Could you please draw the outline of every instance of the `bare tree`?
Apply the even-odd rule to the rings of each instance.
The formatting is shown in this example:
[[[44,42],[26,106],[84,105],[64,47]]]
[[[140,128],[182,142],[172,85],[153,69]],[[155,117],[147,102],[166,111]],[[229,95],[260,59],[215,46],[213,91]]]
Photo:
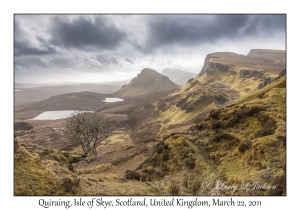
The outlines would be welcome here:
[[[88,163],[96,159],[97,159],[97,148],[98,146],[106,144],[108,138],[112,133],[112,125],[103,115],[99,115],[94,112],[82,112],[78,111],[73,113],[68,119],[67,117],[66,123],[64,127],[64,133],[69,139],[79,143],[82,148],[84,153],[81,159],[87,161]]]

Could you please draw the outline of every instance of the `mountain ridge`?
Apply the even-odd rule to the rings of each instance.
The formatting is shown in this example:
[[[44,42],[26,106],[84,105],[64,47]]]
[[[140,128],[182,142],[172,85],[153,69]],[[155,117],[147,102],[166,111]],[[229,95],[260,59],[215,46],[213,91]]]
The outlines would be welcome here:
[[[166,124],[179,124],[193,121],[196,116],[207,114],[209,110],[222,107],[226,102],[238,99],[257,90],[260,85],[268,78],[271,80],[276,78],[284,68],[286,70],[285,61],[285,51],[274,51],[264,50],[263,52],[268,56],[247,56],[230,52],[219,52],[208,54],[205,59],[203,67],[197,77],[189,80],[186,84],[176,91],[161,99],[156,102],[157,107],[162,111],[160,116],[162,121],[166,122]],[[282,56],[278,58],[278,52]]]

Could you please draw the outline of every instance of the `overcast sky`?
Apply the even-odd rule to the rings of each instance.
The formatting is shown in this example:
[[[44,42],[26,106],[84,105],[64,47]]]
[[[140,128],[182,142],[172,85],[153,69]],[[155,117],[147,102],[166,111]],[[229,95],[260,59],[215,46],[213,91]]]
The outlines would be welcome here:
[[[285,50],[286,15],[14,15],[14,36],[15,82],[46,83],[73,82],[98,82],[122,80],[134,77],[144,68],[151,68],[159,72],[166,68],[177,68],[198,74],[202,68],[205,56],[210,53],[228,51],[246,55],[251,49],[278,49]]]

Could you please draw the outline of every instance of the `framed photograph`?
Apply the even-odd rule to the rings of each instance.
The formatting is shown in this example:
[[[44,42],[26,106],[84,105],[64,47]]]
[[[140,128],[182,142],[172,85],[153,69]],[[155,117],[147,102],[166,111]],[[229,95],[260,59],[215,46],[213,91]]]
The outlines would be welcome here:
[[[286,14],[14,14],[14,196],[133,196],[129,198],[118,197],[110,203],[101,197],[90,199],[90,205],[107,206],[218,206],[229,205],[227,196],[286,196]],[[88,205],[80,199],[70,203],[40,198],[39,206],[73,206]],[[235,206],[261,206],[261,201],[240,203],[235,202]],[[206,202],[201,196],[221,196]],[[147,196],[173,196],[164,198]],[[176,196],[186,196],[187,201]]]

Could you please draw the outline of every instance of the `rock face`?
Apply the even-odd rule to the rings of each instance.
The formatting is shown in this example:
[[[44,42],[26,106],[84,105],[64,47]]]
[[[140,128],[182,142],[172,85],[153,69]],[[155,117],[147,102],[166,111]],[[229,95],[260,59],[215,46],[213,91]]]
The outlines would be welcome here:
[[[258,89],[261,89],[267,85],[270,84],[276,80],[286,75],[286,69],[282,70],[279,74],[278,77],[274,78],[265,78],[263,82],[259,84]]]
[[[274,80],[275,79],[269,78],[265,78],[263,82],[259,84],[258,89],[261,89],[267,85],[272,83]]]
[[[286,69],[285,69],[283,70],[279,73],[279,74],[277,78],[278,79],[286,75]]]
[[[198,75],[198,77],[199,77],[206,73],[208,74],[212,74],[215,69],[219,69],[219,71],[223,72],[223,73],[227,71],[228,71],[229,67],[229,66],[224,65],[220,63],[208,62],[206,62],[203,67],[201,71]],[[206,58],[205,60],[207,60]]]
[[[204,117],[210,110],[224,107],[227,103],[238,99],[256,91],[259,85],[260,88],[272,82],[272,79],[276,78],[285,67],[285,51],[281,50],[251,50],[248,55],[244,55],[231,52],[217,52],[209,54],[205,58],[203,67],[199,73],[195,78],[189,80],[186,84],[176,91],[161,99],[157,103],[158,107],[162,113],[161,116],[168,125],[193,122],[196,117]],[[284,75],[284,71],[280,74]]]
[[[137,77],[133,78],[129,84],[125,85],[119,90],[115,93],[114,94],[114,95],[121,96],[138,96],[145,95],[158,92],[175,90],[178,89],[178,85],[171,81],[167,76],[160,74],[154,70],[146,68],[142,70],[140,74],[137,75]]]
[[[242,77],[250,77],[254,76],[257,77],[261,77],[264,71],[271,73],[274,73],[278,75],[281,70],[285,68],[286,59],[284,50],[255,49],[249,51],[247,56],[230,52],[219,52],[208,54],[205,59],[203,67],[198,76],[199,77],[205,74],[205,73],[210,74],[217,69],[223,73],[228,71],[228,69],[234,69],[234,67],[238,67],[242,71],[240,75]]]
[[[240,78],[252,78],[250,77],[258,78],[263,76],[264,74],[263,72],[255,70],[250,70],[242,69],[239,74]]]
[[[180,69],[167,68],[162,71],[162,74],[168,76],[170,80],[179,85],[184,85],[188,80],[197,76],[198,75],[190,72],[184,71]]]

